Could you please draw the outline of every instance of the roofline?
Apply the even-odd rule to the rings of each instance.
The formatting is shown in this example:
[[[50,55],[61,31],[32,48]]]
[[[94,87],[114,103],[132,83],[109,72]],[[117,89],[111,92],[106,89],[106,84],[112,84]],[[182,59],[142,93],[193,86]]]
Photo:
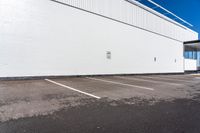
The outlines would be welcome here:
[[[200,43],[200,40],[191,40],[193,41],[187,41],[183,43],[185,44],[193,44]]]
[[[194,33],[197,34],[199,33],[195,31],[179,23],[168,17],[163,14],[160,13],[145,5],[140,3],[141,2],[139,2],[135,0],[125,0],[126,2],[130,2],[129,3],[139,7],[151,13],[152,14],[153,14],[165,20],[178,26],[184,29]]]
[[[162,6],[151,0],[148,0],[149,2],[160,8],[168,13],[172,15],[186,24],[192,27],[194,26],[185,20],[181,18],[172,12],[168,10]]]

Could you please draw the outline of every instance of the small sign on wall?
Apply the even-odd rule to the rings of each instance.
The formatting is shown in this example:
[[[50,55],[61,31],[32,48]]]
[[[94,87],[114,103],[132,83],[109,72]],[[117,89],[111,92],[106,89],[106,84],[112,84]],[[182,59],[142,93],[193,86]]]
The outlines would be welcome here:
[[[111,52],[109,51],[106,52],[106,57],[107,59],[111,59]]]

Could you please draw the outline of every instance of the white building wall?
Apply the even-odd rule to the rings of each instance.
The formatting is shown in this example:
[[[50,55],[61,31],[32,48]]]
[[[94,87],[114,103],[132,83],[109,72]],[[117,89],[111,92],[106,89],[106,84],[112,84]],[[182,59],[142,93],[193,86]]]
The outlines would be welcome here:
[[[197,60],[189,59],[185,59],[184,63],[185,61],[185,71],[193,71],[197,70]]]
[[[0,0],[0,65],[0,77],[31,76],[65,75],[79,75],[102,74],[110,74],[153,73],[163,73],[184,72],[183,57],[183,43],[163,36],[162,36],[128,25],[121,23],[93,14],[77,9],[46,0],[21,0],[16,2],[15,0]],[[72,4],[79,6],[84,6],[95,11],[116,17],[118,14],[114,14],[115,8],[121,9],[121,12],[118,11],[123,21],[128,21],[143,26],[149,23],[149,17],[146,12],[140,13],[139,9],[129,7],[129,6],[135,6],[119,0],[119,5],[115,5],[113,0],[109,1],[112,6],[112,12],[108,12],[110,8],[107,4],[108,0],[100,1],[95,0],[91,3],[85,3],[86,1],[71,0]],[[142,14],[147,17],[142,25],[138,20]],[[106,58],[106,52],[111,50],[112,56],[111,60]],[[131,12],[137,16],[128,16]],[[155,57],[157,58],[157,62],[153,62]],[[103,4],[104,9],[101,8],[100,4]],[[128,7],[123,13],[122,10],[127,7]],[[157,18],[152,18],[155,22]],[[156,24],[152,29],[156,28]],[[188,34],[186,30],[184,34]],[[191,35],[193,39],[193,32]]]
[[[149,8],[133,0],[136,5],[132,4],[126,0],[55,0],[78,8],[79,8],[96,13],[101,15],[121,21],[129,24],[132,25],[142,28],[167,36],[176,40],[183,41],[187,41],[189,40],[198,38],[198,34],[184,26],[179,24],[173,20],[170,19],[161,14],[160,14]],[[154,14],[151,13],[145,10],[144,9],[144,8],[154,13]],[[158,16],[154,15],[156,14],[160,15]],[[164,18],[166,19],[161,19],[160,17]],[[139,7],[142,6],[143,8]]]

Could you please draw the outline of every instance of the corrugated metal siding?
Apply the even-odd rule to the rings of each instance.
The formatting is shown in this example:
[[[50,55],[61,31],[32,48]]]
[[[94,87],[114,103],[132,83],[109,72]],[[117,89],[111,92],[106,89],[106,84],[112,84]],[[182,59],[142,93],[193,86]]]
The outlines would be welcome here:
[[[161,34],[180,41],[185,41],[189,40],[196,39],[198,35],[195,33],[184,28],[167,21],[143,9],[124,0],[57,0],[57,1],[65,3],[69,5],[93,12],[114,19],[139,27],[145,29]]]

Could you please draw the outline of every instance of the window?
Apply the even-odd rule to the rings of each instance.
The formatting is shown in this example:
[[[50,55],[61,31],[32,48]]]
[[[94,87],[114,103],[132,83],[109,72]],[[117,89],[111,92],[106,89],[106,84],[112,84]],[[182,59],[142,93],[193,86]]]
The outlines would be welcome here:
[[[197,52],[195,51],[185,51],[184,53],[184,57],[187,59],[197,59]]]

